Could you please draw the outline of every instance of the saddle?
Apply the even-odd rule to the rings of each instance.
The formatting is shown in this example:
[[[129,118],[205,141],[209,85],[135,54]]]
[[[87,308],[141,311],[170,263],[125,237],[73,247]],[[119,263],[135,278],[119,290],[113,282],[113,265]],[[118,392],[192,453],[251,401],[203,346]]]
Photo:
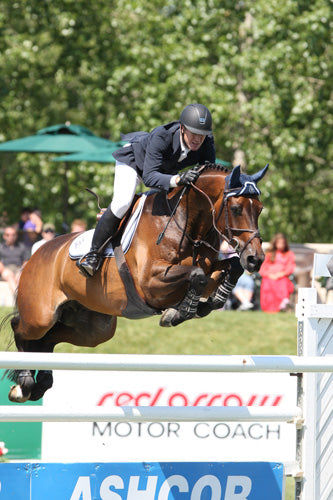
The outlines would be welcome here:
[[[125,219],[123,226],[125,225],[120,242],[124,255],[129,250],[138,224],[141,217],[144,205],[147,197],[151,192],[147,192],[140,194],[139,202],[133,213],[129,218],[127,224]],[[80,234],[74,239],[69,248],[69,255],[71,259],[76,260],[81,258],[90,251],[94,229],[92,229]],[[103,252],[103,258],[108,257],[114,257],[114,250],[111,240],[104,249]]]

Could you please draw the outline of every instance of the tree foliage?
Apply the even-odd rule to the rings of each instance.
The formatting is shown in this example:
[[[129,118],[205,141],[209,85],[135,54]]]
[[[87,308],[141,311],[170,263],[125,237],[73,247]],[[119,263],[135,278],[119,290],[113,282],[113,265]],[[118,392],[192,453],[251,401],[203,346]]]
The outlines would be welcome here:
[[[120,140],[120,132],[151,129],[159,124],[176,119],[185,105],[193,101],[205,103],[212,110],[218,157],[231,162],[242,152],[245,160],[244,167],[251,173],[270,162],[269,173],[261,184],[265,209],[261,221],[263,237],[268,240],[276,231],[285,231],[292,242],[318,241],[329,242],[332,238],[325,228],[330,227],[333,215],[332,200],[332,112],[333,106],[332,89],[331,0],[230,1],[204,0],[153,0],[94,0],[43,0],[3,0],[0,15],[0,76],[1,102],[0,107],[1,141],[33,134],[43,127],[68,121],[86,126],[98,135],[115,140]],[[45,220],[53,220],[60,226],[64,218],[85,217],[92,224],[95,219],[95,201],[83,190],[86,186],[97,190],[107,205],[112,195],[113,165],[71,163],[65,183],[65,166],[51,161],[53,155],[21,154],[17,155],[0,153],[1,186],[0,212],[8,211],[12,221],[17,220],[22,205],[36,205],[41,208]]]

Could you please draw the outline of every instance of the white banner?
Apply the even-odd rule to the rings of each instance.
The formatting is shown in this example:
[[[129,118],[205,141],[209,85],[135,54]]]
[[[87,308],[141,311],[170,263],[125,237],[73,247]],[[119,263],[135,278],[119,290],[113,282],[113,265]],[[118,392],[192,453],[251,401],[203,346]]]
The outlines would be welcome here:
[[[108,461],[112,462],[147,461],[240,461],[245,460],[290,462],[295,460],[296,431],[294,425],[280,422],[152,422],[103,422],[99,423],[43,423],[42,461]],[[284,373],[277,374],[265,373],[209,373],[133,372],[54,371],[54,386],[44,397],[44,407],[66,409],[90,408],[99,405],[106,407],[129,405],[146,406],[166,405],[171,406],[296,406],[296,378]]]

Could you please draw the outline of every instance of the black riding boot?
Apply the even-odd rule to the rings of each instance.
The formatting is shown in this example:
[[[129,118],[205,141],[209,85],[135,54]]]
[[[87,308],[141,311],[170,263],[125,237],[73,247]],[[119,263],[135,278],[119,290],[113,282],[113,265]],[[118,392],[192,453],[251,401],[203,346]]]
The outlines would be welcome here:
[[[109,206],[99,221],[95,229],[90,250],[89,253],[84,256],[84,262],[78,261],[77,264],[80,269],[86,277],[93,276],[100,266],[103,260],[101,248],[106,241],[115,234],[119,226],[121,219],[115,216]]]

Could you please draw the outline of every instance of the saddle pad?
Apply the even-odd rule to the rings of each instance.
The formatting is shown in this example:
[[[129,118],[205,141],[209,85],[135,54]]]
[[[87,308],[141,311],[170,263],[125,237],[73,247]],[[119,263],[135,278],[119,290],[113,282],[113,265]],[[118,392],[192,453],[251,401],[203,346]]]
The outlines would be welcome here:
[[[145,201],[149,193],[142,193],[137,207],[128,222],[121,239],[121,245],[125,254],[129,249],[141,216]],[[94,229],[91,229],[77,236],[70,245],[69,252],[69,256],[73,259],[79,259],[90,251]],[[113,257],[114,253],[111,241],[106,247],[103,252],[103,257]]]

